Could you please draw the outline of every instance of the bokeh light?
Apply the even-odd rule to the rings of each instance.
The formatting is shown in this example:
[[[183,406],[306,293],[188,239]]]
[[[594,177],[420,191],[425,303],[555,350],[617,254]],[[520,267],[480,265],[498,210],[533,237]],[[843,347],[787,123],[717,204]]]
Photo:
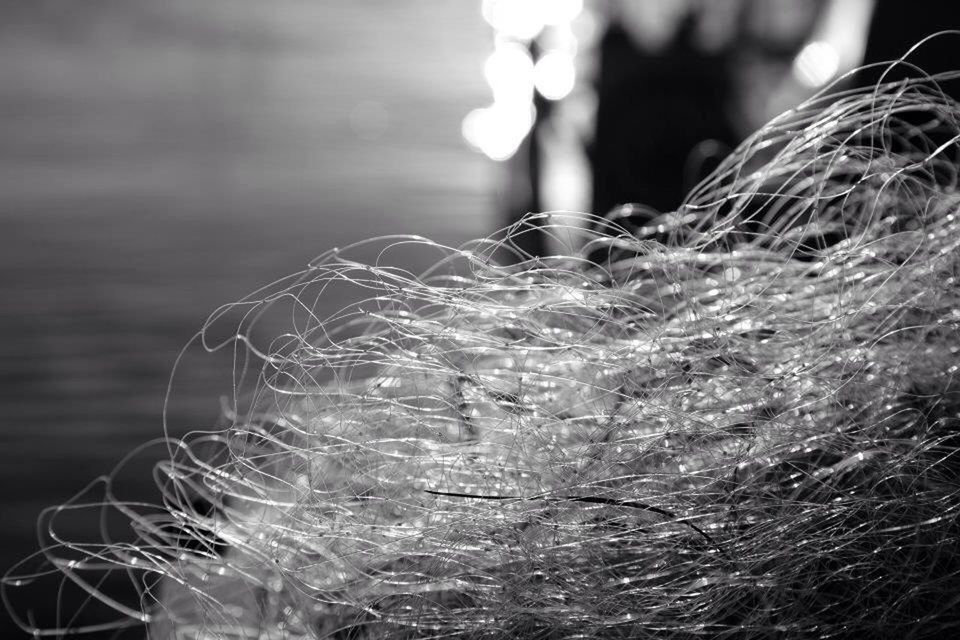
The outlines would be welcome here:
[[[531,99],[534,86],[534,63],[532,57],[525,47],[516,43],[498,43],[493,53],[488,58],[484,66],[484,74],[491,88],[495,102],[512,104],[519,102],[528,103]]]
[[[463,119],[462,130],[463,136],[470,146],[497,161],[506,160],[515,154],[532,126],[535,116],[535,111],[532,104],[512,104],[496,103],[491,106],[473,110]]]
[[[793,75],[802,84],[811,88],[818,88],[823,86],[833,79],[839,70],[840,58],[836,49],[828,43],[823,41],[812,41],[805,46],[796,57],[793,64]]]
[[[539,59],[534,68],[534,81],[537,91],[546,98],[552,100],[560,100],[570,93],[574,86],[576,77],[573,56],[560,51],[551,51]]]
[[[529,41],[536,37],[546,24],[544,7],[549,4],[540,0],[484,0],[482,7],[482,12],[486,21],[500,34],[523,41]]]
[[[580,38],[576,33],[574,21],[587,14],[583,0],[482,0],[480,13],[493,30],[494,49],[485,62],[483,72],[492,92],[493,104],[470,112],[463,120],[462,133],[465,140],[472,148],[495,160],[506,160],[515,153],[534,125],[536,111],[533,104],[535,90],[548,100],[561,100],[573,90],[576,82],[575,60]]]

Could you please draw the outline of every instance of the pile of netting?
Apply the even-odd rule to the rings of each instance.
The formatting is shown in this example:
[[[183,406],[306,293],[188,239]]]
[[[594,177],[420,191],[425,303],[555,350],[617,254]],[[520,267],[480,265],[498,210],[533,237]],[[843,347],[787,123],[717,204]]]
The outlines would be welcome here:
[[[446,250],[447,258],[425,275],[355,262],[343,251],[325,254],[303,272],[230,308],[245,313],[235,342],[247,354],[223,428],[171,443],[172,458],[158,470],[165,508],[147,513],[125,505],[140,542],[84,547],[85,558],[57,566],[77,581],[84,571],[124,570],[144,593],[143,619],[163,638],[604,638],[939,637],[960,627],[960,199],[957,193],[960,109],[930,82],[907,81],[823,98],[778,119],[745,142],[677,211],[638,226],[628,217],[588,218],[586,227],[571,227],[548,213],[526,220],[498,238]],[[293,301],[289,331],[262,350],[243,338],[259,313],[282,301]],[[570,243],[567,255],[537,258],[510,251],[518,234],[537,231]],[[317,315],[327,288],[346,283],[365,295],[330,318]]]

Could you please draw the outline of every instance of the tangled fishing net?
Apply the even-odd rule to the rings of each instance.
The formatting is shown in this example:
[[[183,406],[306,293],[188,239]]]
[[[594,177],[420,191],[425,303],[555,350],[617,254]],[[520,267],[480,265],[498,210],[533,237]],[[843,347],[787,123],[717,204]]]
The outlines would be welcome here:
[[[115,502],[139,534],[136,544],[73,545],[60,539],[45,551],[50,565],[97,596],[102,572],[125,572],[143,600],[143,611],[114,607],[163,638],[603,638],[940,637],[960,626],[960,198],[957,193],[960,108],[929,82],[910,80],[822,98],[779,118],[744,143],[678,210],[637,229],[614,217],[592,220],[589,230],[570,228],[546,214],[512,227],[505,236],[445,250],[447,257],[422,276],[352,261],[348,251],[330,251],[303,272],[213,315],[204,336],[238,312],[236,393],[221,427],[170,443],[171,458],[157,470],[162,509]],[[519,235],[535,228],[572,242],[568,255],[497,262]],[[290,330],[263,350],[246,338],[263,310],[291,301]],[[342,284],[363,292],[363,299],[328,318],[315,312],[327,289]],[[6,576],[8,590],[36,575]]]

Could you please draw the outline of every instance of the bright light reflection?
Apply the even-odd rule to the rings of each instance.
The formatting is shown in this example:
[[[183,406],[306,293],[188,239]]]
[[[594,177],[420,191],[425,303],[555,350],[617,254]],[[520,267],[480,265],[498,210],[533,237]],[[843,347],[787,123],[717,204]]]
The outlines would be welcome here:
[[[492,106],[473,110],[464,119],[462,125],[462,133],[465,140],[474,148],[482,152],[490,158],[499,161],[505,160],[514,155],[533,124],[535,114],[531,105],[507,105],[496,103]]]
[[[806,86],[813,88],[822,87],[834,77],[839,69],[839,56],[835,48],[827,42],[819,41],[814,41],[807,44],[796,57],[793,64],[793,72],[796,79]]]
[[[488,58],[484,66],[484,74],[492,90],[495,102],[500,103],[526,103],[531,99],[534,85],[534,63],[528,51],[521,45],[504,43],[498,45],[494,51]]]
[[[537,36],[544,26],[544,11],[545,5],[550,4],[539,0],[484,0],[482,7],[483,16],[492,27],[503,35],[526,41],[530,40]]]
[[[494,101],[492,106],[471,111],[462,122],[462,135],[469,145],[495,160],[505,160],[515,154],[533,125],[536,116],[532,100],[534,88],[551,101],[561,99],[573,89],[575,82],[574,56],[578,42],[572,30],[572,23],[585,9],[583,0],[481,0],[482,15],[495,31],[495,49],[485,62],[484,75],[492,90]],[[545,32],[544,42],[538,43],[548,51],[535,65],[526,44]]]
[[[552,100],[558,100],[566,96],[573,89],[575,82],[575,71],[573,57],[563,52],[556,51],[545,54],[536,64],[534,70],[534,80],[536,88],[545,98]]]

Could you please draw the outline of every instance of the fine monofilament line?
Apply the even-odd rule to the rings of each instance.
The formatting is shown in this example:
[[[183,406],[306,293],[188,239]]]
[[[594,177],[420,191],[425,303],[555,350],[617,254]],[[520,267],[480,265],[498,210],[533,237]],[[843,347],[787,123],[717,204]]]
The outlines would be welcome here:
[[[957,193],[959,108],[930,82],[911,80],[820,98],[778,119],[749,139],[674,212],[641,229],[628,228],[626,219],[590,217],[591,230],[571,228],[542,213],[489,240],[449,249],[421,239],[389,239],[382,246],[414,241],[448,256],[422,276],[350,259],[357,247],[324,254],[303,271],[213,315],[200,336],[209,347],[231,345],[237,350],[236,390],[220,427],[169,442],[170,459],[157,468],[160,508],[106,499],[88,507],[121,512],[138,534],[137,543],[76,544],[56,535],[56,509],[47,528],[46,568],[106,600],[97,580],[125,573],[144,610],[105,600],[128,624],[146,620],[159,638],[596,638],[944,637],[960,628],[960,338],[960,197]],[[535,230],[571,241],[568,255],[497,262],[517,236]],[[289,331],[264,348],[249,337],[258,317],[289,302]],[[338,286],[352,287],[360,300],[330,317],[319,317],[320,300]],[[24,569],[4,578],[5,598],[43,577]],[[13,611],[25,628],[33,626],[23,609]]]
[[[617,500],[596,496],[561,496],[557,497],[545,496],[520,497],[516,496],[489,496],[483,495],[425,490],[427,494],[455,497],[491,500],[544,500],[564,502],[564,501],[627,507],[652,512],[670,518],[676,518],[676,515],[661,508],[637,501]],[[701,529],[691,523],[684,523],[700,535],[712,545],[716,546],[715,541]],[[718,546],[717,550],[723,552]]]

